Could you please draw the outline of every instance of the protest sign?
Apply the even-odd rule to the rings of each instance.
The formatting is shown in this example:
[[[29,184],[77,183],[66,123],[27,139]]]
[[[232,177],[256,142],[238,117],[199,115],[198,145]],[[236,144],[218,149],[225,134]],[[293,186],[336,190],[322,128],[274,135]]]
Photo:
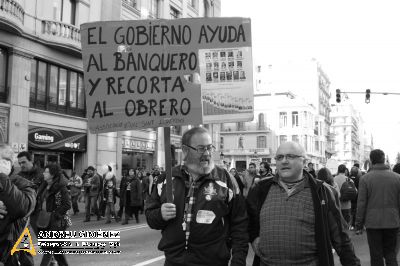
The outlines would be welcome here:
[[[251,44],[251,30],[250,19],[236,18],[195,18],[193,19],[117,21],[109,21],[86,23],[81,26],[81,33],[87,113],[89,130],[93,133],[120,131],[135,129],[181,125],[225,122],[230,121],[249,121],[253,119],[253,102]]]

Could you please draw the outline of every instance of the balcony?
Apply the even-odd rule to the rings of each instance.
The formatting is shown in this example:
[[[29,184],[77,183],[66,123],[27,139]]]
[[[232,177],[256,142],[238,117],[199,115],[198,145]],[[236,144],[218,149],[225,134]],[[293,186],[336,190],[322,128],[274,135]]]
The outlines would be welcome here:
[[[73,51],[80,55],[81,52],[81,39],[80,32],[79,28],[78,28],[73,25],[66,23],[58,21],[46,20],[42,20],[42,30],[40,36],[43,40],[45,40],[47,44],[56,48],[63,50]]]
[[[24,10],[21,5],[17,2],[12,0],[0,0],[0,24],[2,28],[6,30],[11,32],[15,32],[21,35],[23,30],[22,30],[24,22],[24,14],[25,14]]]

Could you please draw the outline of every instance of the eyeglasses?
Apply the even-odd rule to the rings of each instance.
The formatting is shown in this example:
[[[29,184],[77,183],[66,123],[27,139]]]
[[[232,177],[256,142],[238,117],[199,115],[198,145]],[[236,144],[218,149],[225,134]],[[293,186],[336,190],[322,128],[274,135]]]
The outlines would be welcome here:
[[[207,151],[211,153],[211,152],[215,151],[215,147],[211,144],[210,144],[206,146],[201,146],[193,147],[189,145],[183,144],[183,145],[196,151],[201,154],[205,153]]]
[[[282,155],[277,155],[275,158],[276,161],[281,161],[286,157],[287,160],[292,161],[298,158],[302,157],[304,156],[292,154],[285,154],[287,155],[280,154]]]

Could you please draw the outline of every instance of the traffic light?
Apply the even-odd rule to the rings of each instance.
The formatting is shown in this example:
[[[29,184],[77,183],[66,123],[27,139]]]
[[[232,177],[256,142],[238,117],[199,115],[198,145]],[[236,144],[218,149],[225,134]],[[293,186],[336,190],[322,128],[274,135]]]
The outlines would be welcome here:
[[[336,102],[339,103],[341,102],[341,98],[340,89],[336,89]]]
[[[365,101],[367,104],[370,103],[370,93],[371,93],[370,89],[366,89],[366,96]]]

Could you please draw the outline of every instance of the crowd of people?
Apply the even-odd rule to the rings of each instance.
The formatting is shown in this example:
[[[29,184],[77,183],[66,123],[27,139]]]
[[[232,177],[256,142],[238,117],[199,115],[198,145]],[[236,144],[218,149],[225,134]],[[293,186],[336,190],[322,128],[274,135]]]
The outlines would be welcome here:
[[[257,164],[250,163],[248,170],[242,171],[216,166],[212,157],[215,149],[209,132],[204,127],[193,127],[182,135],[183,164],[172,168],[172,197],[167,196],[167,175],[156,165],[150,173],[137,169],[129,169],[118,184],[111,165],[102,176],[90,165],[81,176],[74,172],[70,176],[56,163],[50,163],[40,170],[33,162],[30,153],[22,152],[17,155],[20,172],[14,170],[12,149],[6,145],[0,145],[0,259],[4,265],[34,265],[32,256],[27,252],[19,252],[10,257],[10,250],[26,226],[30,225],[36,235],[41,231],[62,231],[71,226],[70,209],[76,214],[80,212],[78,203],[83,197],[85,202],[85,222],[90,221],[92,214],[99,220],[105,218],[108,225],[113,217],[116,221],[126,225],[132,216],[139,223],[139,213],[144,211],[148,226],[163,232],[158,248],[165,252],[165,266],[207,265],[226,266],[246,265],[249,243],[254,251],[253,265],[296,265],[327,266],[334,265],[333,255],[336,251],[343,266],[359,266],[359,261],[348,233],[353,229],[357,235],[366,230],[372,265],[397,265],[396,255],[399,249],[400,205],[400,163],[391,168],[385,164],[385,153],[378,149],[371,151],[370,158],[372,166],[367,173],[362,172],[356,163],[349,171],[344,164],[339,165],[336,173],[332,174],[328,168],[314,169],[314,165],[308,161],[304,148],[298,142],[283,142],[275,153],[276,171],[272,170],[268,162],[261,162],[257,171]],[[61,265],[69,265],[64,254],[45,254],[40,265],[47,266],[52,257]],[[119,211],[114,207],[119,197]],[[43,213],[50,214],[47,222]],[[60,248],[50,248],[56,251]]]
[[[186,265],[246,265],[249,242],[255,254],[252,265],[312,265],[327,266],[334,265],[333,255],[336,251],[342,265],[349,266],[361,265],[349,236],[352,230],[359,234],[366,230],[370,251],[371,265],[397,265],[396,256],[400,245],[397,239],[400,222],[400,163],[391,170],[385,163],[385,154],[380,150],[372,150],[370,156],[372,165],[367,174],[360,170],[359,164],[354,164],[350,171],[345,165],[339,165],[336,173],[332,174],[328,168],[314,169],[314,164],[309,162],[303,146],[296,142],[285,142],[280,145],[275,153],[276,171],[272,170],[268,162],[261,162],[257,172],[257,164],[250,163],[247,170],[242,171],[232,168],[215,166],[212,156],[215,149],[210,135],[207,130],[201,127],[193,127],[182,135],[183,164],[172,169],[172,202],[167,201],[166,178],[164,174],[159,177],[157,189],[152,192],[146,204],[146,219],[151,228],[161,230],[162,234],[158,247],[165,255],[165,265],[181,266]]]

